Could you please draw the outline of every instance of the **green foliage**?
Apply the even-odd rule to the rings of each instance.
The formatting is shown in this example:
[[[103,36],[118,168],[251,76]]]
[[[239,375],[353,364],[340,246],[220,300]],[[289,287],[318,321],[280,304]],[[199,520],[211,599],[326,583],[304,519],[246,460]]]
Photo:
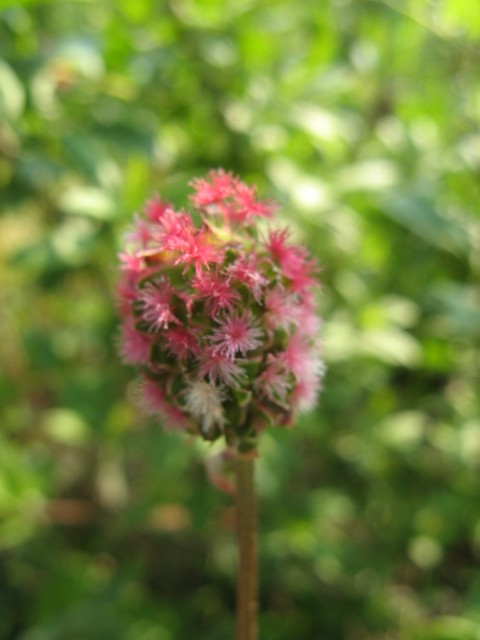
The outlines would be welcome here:
[[[282,216],[322,262],[325,353],[328,370],[320,408],[287,432],[263,433],[258,482],[261,495],[261,632],[266,639],[364,640],[479,640],[480,584],[476,567],[480,552],[480,413],[479,409],[480,275],[479,9],[476,2],[339,1],[319,3],[215,1],[0,2],[0,187],[0,359],[0,638],[7,640],[175,640],[188,637],[215,639],[232,638],[235,559],[231,528],[231,499],[209,486],[201,459],[213,452],[165,433],[136,412],[130,372],[119,364],[115,349],[117,324],[113,298],[118,240],[133,212],[155,191],[178,203],[186,201],[188,180],[221,165],[258,184],[261,195],[281,200]]]

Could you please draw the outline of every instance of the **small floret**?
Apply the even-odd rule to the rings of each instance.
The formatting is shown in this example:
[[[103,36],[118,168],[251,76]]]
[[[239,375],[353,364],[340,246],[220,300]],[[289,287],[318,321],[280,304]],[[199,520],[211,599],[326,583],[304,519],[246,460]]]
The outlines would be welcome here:
[[[299,293],[304,293],[307,289],[315,284],[315,280],[313,275],[316,265],[315,261],[308,258],[306,250],[302,247],[290,243],[289,240],[290,233],[288,229],[270,231],[266,245],[275,263],[279,264],[283,275],[291,281],[292,290]]]
[[[215,345],[216,352],[225,355],[232,360],[239,351],[244,357],[249,352],[254,350],[261,346],[262,342],[261,340],[263,333],[261,329],[253,323],[252,317],[249,311],[246,311],[241,314],[235,314],[227,317],[221,320],[218,327],[213,333],[210,339],[211,344]]]
[[[240,301],[240,294],[234,289],[233,289],[228,278],[219,274],[218,270],[215,272],[208,272],[202,271],[195,276],[192,280],[192,286],[197,290],[199,299],[205,299],[205,309],[210,316],[214,316],[221,310],[226,310],[231,311],[235,302]]]
[[[164,339],[167,351],[173,356],[177,358],[181,361],[185,361],[188,357],[197,353],[199,349],[198,341],[193,333],[182,326],[175,325],[168,328],[165,332]]]
[[[140,400],[142,408],[147,415],[159,415],[166,429],[173,430],[184,430],[188,428],[188,420],[184,413],[168,399],[165,393],[155,381],[148,378],[143,378],[140,384]]]
[[[154,331],[168,326],[169,324],[178,322],[171,308],[172,290],[169,284],[164,280],[155,283],[149,282],[142,290],[139,297],[142,307],[142,318]]]
[[[137,330],[131,317],[129,320],[125,321],[122,327],[119,349],[121,359],[124,363],[129,364],[138,365],[143,363],[149,359],[151,345],[152,341],[150,336]]]
[[[277,355],[269,354],[267,357],[267,365],[265,370],[260,374],[255,382],[255,386],[260,395],[265,397],[274,402],[279,402],[283,403],[287,401],[287,397],[290,392],[292,387],[292,383],[290,379],[284,363]]]
[[[228,267],[227,272],[230,277],[240,282],[247,288],[257,301],[260,301],[262,292],[268,283],[268,279],[262,274],[258,266],[256,258],[253,254],[249,256],[241,256],[232,264]]]
[[[219,352],[215,346],[209,345],[199,357],[198,378],[208,377],[212,384],[224,384],[233,387],[239,386],[242,382],[246,382],[247,375],[243,369],[224,353]]]
[[[207,438],[215,427],[222,429],[225,423],[225,418],[222,403],[225,397],[221,389],[202,380],[198,380],[190,383],[185,393],[185,405],[188,412],[201,421],[201,431]]]
[[[209,172],[209,179],[198,178],[193,180],[190,184],[194,188],[195,192],[190,198],[196,208],[205,208],[213,204],[217,204],[223,201],[232,195],[235,191],[236,181],[231,173],[221,169]]]

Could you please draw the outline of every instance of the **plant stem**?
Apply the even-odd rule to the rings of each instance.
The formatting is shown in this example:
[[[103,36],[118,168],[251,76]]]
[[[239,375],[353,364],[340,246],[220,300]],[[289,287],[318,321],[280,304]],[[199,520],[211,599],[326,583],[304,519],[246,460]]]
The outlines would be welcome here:
[[[257,601],[258,579],[257,540],[256,522],[257,514],[256,506],[254,470],[255,454],[247,455],[237,455],[236,462],[236,471],[237,483],[236,494],[237,498],[236,519],[237,537],[239,553],[239,559],[237,583],[237,629],[236,640],[257,640]]]

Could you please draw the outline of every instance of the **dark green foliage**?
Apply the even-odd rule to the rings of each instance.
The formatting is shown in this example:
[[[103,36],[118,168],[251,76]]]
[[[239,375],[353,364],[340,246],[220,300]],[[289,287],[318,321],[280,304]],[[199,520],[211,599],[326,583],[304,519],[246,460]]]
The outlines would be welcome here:
[[[321,3],[212,1],[0,2],[0,281],[0,639],[5,640],[222,640],[233,636],[235,555],[232,533],[232,499],[210,486],[201,460],[215,451],[163,432],[136,411],[131,373],[119,363],[115,345],[117,326],[113,297],[118,241],[136,209],[155,191],[179,205],[187,201],[188,181],[212,167],[225,167],[258,184],[260,195],[281,201],[281,215],[322,264],[325,351],[328,369],[320,407],[293,428],[263,433],[258,479],[261,502],[261,630],[264,640],[477,640],[480,636],[480,510],[480,369],[479,66],[480,9],[470,0],[430,3],[339,0]]]

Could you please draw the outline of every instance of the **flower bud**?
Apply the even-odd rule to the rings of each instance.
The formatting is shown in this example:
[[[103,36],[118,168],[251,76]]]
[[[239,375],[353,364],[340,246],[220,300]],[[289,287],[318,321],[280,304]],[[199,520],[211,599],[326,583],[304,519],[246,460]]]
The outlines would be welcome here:
[[[158,415],[166,428],[192,432],[207,440],[225,437],[228,445],[243,450],[255,447],[259,432],[266,426],[291,425],[296,413],[314,407],[323,373],[318,334],[319,320],[315,304],[318,288],[317,265],[304,248],[291,242],[288,229],[272,229],[260,240],[257,225],[258,218],[272,218],[275,208],[272,202],[257,200],[255,188],[246,185],[230,173],[218,170],[192,182],[194,217],[157,198],[147,203],[144,217],[137,217],[132,228],[125,236],[125,246],[120,254],[121,274],[118,286],[118,305],[122,320],[120,353],[124,362],[138,367],[141,373],[142,402],[146,412]]]

